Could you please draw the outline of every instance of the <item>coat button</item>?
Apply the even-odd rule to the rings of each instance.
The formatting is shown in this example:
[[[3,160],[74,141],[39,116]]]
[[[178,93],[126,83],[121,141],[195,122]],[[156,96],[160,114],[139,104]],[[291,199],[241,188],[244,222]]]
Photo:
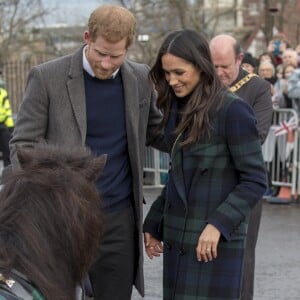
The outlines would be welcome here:
[[[169,251],[172,247],[171,244],[169,242],[165,242],[165,246]]]
[[[186,252],[184,248],[182,246],[179,250],[179,254],[182,256],[186,254]]]
[[[201,170],[200,174],[203,176],[207,175],[208,171],[207,167],[206,169]]]

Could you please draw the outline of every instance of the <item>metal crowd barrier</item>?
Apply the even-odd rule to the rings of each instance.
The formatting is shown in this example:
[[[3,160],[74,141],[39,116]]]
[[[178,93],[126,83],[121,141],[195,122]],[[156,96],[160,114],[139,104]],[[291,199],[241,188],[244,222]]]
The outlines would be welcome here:
[[[144,166],[144,182],[146,185],[157,186],[161,186],[165,184],[167,179],[169,163],[169,154],[161,152],[151,147],[146,147],[146,152]],[[1,179],[1,175],[4,167],[3,162],[1,158],[2,154],[0,151],[0,181]]]
[[[275,109],[273,115],[272,124],[265,142],[262,147],[264,159],[267,169],[272,190],[274,187],[274,193],[268,197],[266,197],[269,202],[274,203],[289,203],[298,201],[300,193],[299,162],[300,158],[299,149],[299,117],[297,111],[293,109]]]
[[[169,154],[159,151],[151,147],[146,147],[145,159],[144,164],[144,185],[159,186],[161,186],[165,184],[167,179],[168,174],[169,160]]]
[[[264,159],[268,173],[271,186],[278,189],[277,193],[268,198],[270,202],[279,202],[288,203],[299,199],[300,193],[300,160],[299,141],[300,137],[299,132],[299,117],[296,110],[292,109],[275,109],[273,113],[273,118],[270,130],[265,142],[262,147]],[[169,154],[161,152],[151,147],[146,147],[144,166],[144,185],[157,186],[161,186],[165,184],[168,176],[169,158]],[[2,166],[0,161],[0,170]]]

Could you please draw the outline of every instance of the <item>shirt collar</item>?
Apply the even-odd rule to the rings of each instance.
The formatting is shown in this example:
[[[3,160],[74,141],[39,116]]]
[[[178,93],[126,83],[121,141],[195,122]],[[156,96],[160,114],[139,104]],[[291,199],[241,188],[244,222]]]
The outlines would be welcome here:
[[[83,55],[82,53],[83,61],[83,68],[90,76],[95,77],[95,74],[91,66],[86,57],[85,52],[87,45],[83,48]],[[119,71],[121,69],[119,68],[111,75],[111,79],[114,79]]]

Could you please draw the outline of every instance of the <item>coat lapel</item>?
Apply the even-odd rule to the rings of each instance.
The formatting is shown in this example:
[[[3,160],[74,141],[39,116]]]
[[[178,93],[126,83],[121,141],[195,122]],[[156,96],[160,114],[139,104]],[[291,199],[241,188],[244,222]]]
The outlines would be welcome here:
[[[139,152],[136,150],[139,149],[138,140],[138,125],[137,123],[139,119],[139,100],[138,85],[138,81],[132,71],[130,71],[130,67],[125,61],[121,69],[121,73],[123,82],[124,92],[125,106],[126,128],[128,143],[129,154],[131,162],[135,161],[139,161]]]
[[[173,178],[175,186],[179,195],[185,204],[187,204],[187,199],[185,186],[183,170],[182,155],[182,151],[180,146],[180,142],[182,139],[182,134],[181,134],[176,138],[171,155],[171,160],[173,172]]]
[[[87,126],[86,117],[86,110],[85,89],[84,84],[83,71],[82,54],[83,48],[80,48],[74,55],[72,58],[71,63],[69,74],[69,79],[67,83],[67,87],[70,99],[71,104],[73,108],[75,118],[81,134],[82,144],[85,144]]]

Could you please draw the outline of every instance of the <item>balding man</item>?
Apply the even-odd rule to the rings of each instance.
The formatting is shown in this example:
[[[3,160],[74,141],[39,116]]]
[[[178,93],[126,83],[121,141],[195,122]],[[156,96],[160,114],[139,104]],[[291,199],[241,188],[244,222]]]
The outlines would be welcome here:
[[[219,77],[233,92],[250,104],[254,111],[257,121],[257,127],[262,144],[263,143],[269,131],[272,118],[272,104],[270,83],[254,74],[250,74],[245,70],[241,66],[243,55],[241,47],[235,38],[229,35],[222,34],[214,37],[210,42],[210,48],[213,61]],[[252,211],[249,220],[248,230],[245,253],[245,260],[242,284],[242,289],[241,300],[253,300],[254,284],[255,251],[262,209],[262,201],[260,201]]]

